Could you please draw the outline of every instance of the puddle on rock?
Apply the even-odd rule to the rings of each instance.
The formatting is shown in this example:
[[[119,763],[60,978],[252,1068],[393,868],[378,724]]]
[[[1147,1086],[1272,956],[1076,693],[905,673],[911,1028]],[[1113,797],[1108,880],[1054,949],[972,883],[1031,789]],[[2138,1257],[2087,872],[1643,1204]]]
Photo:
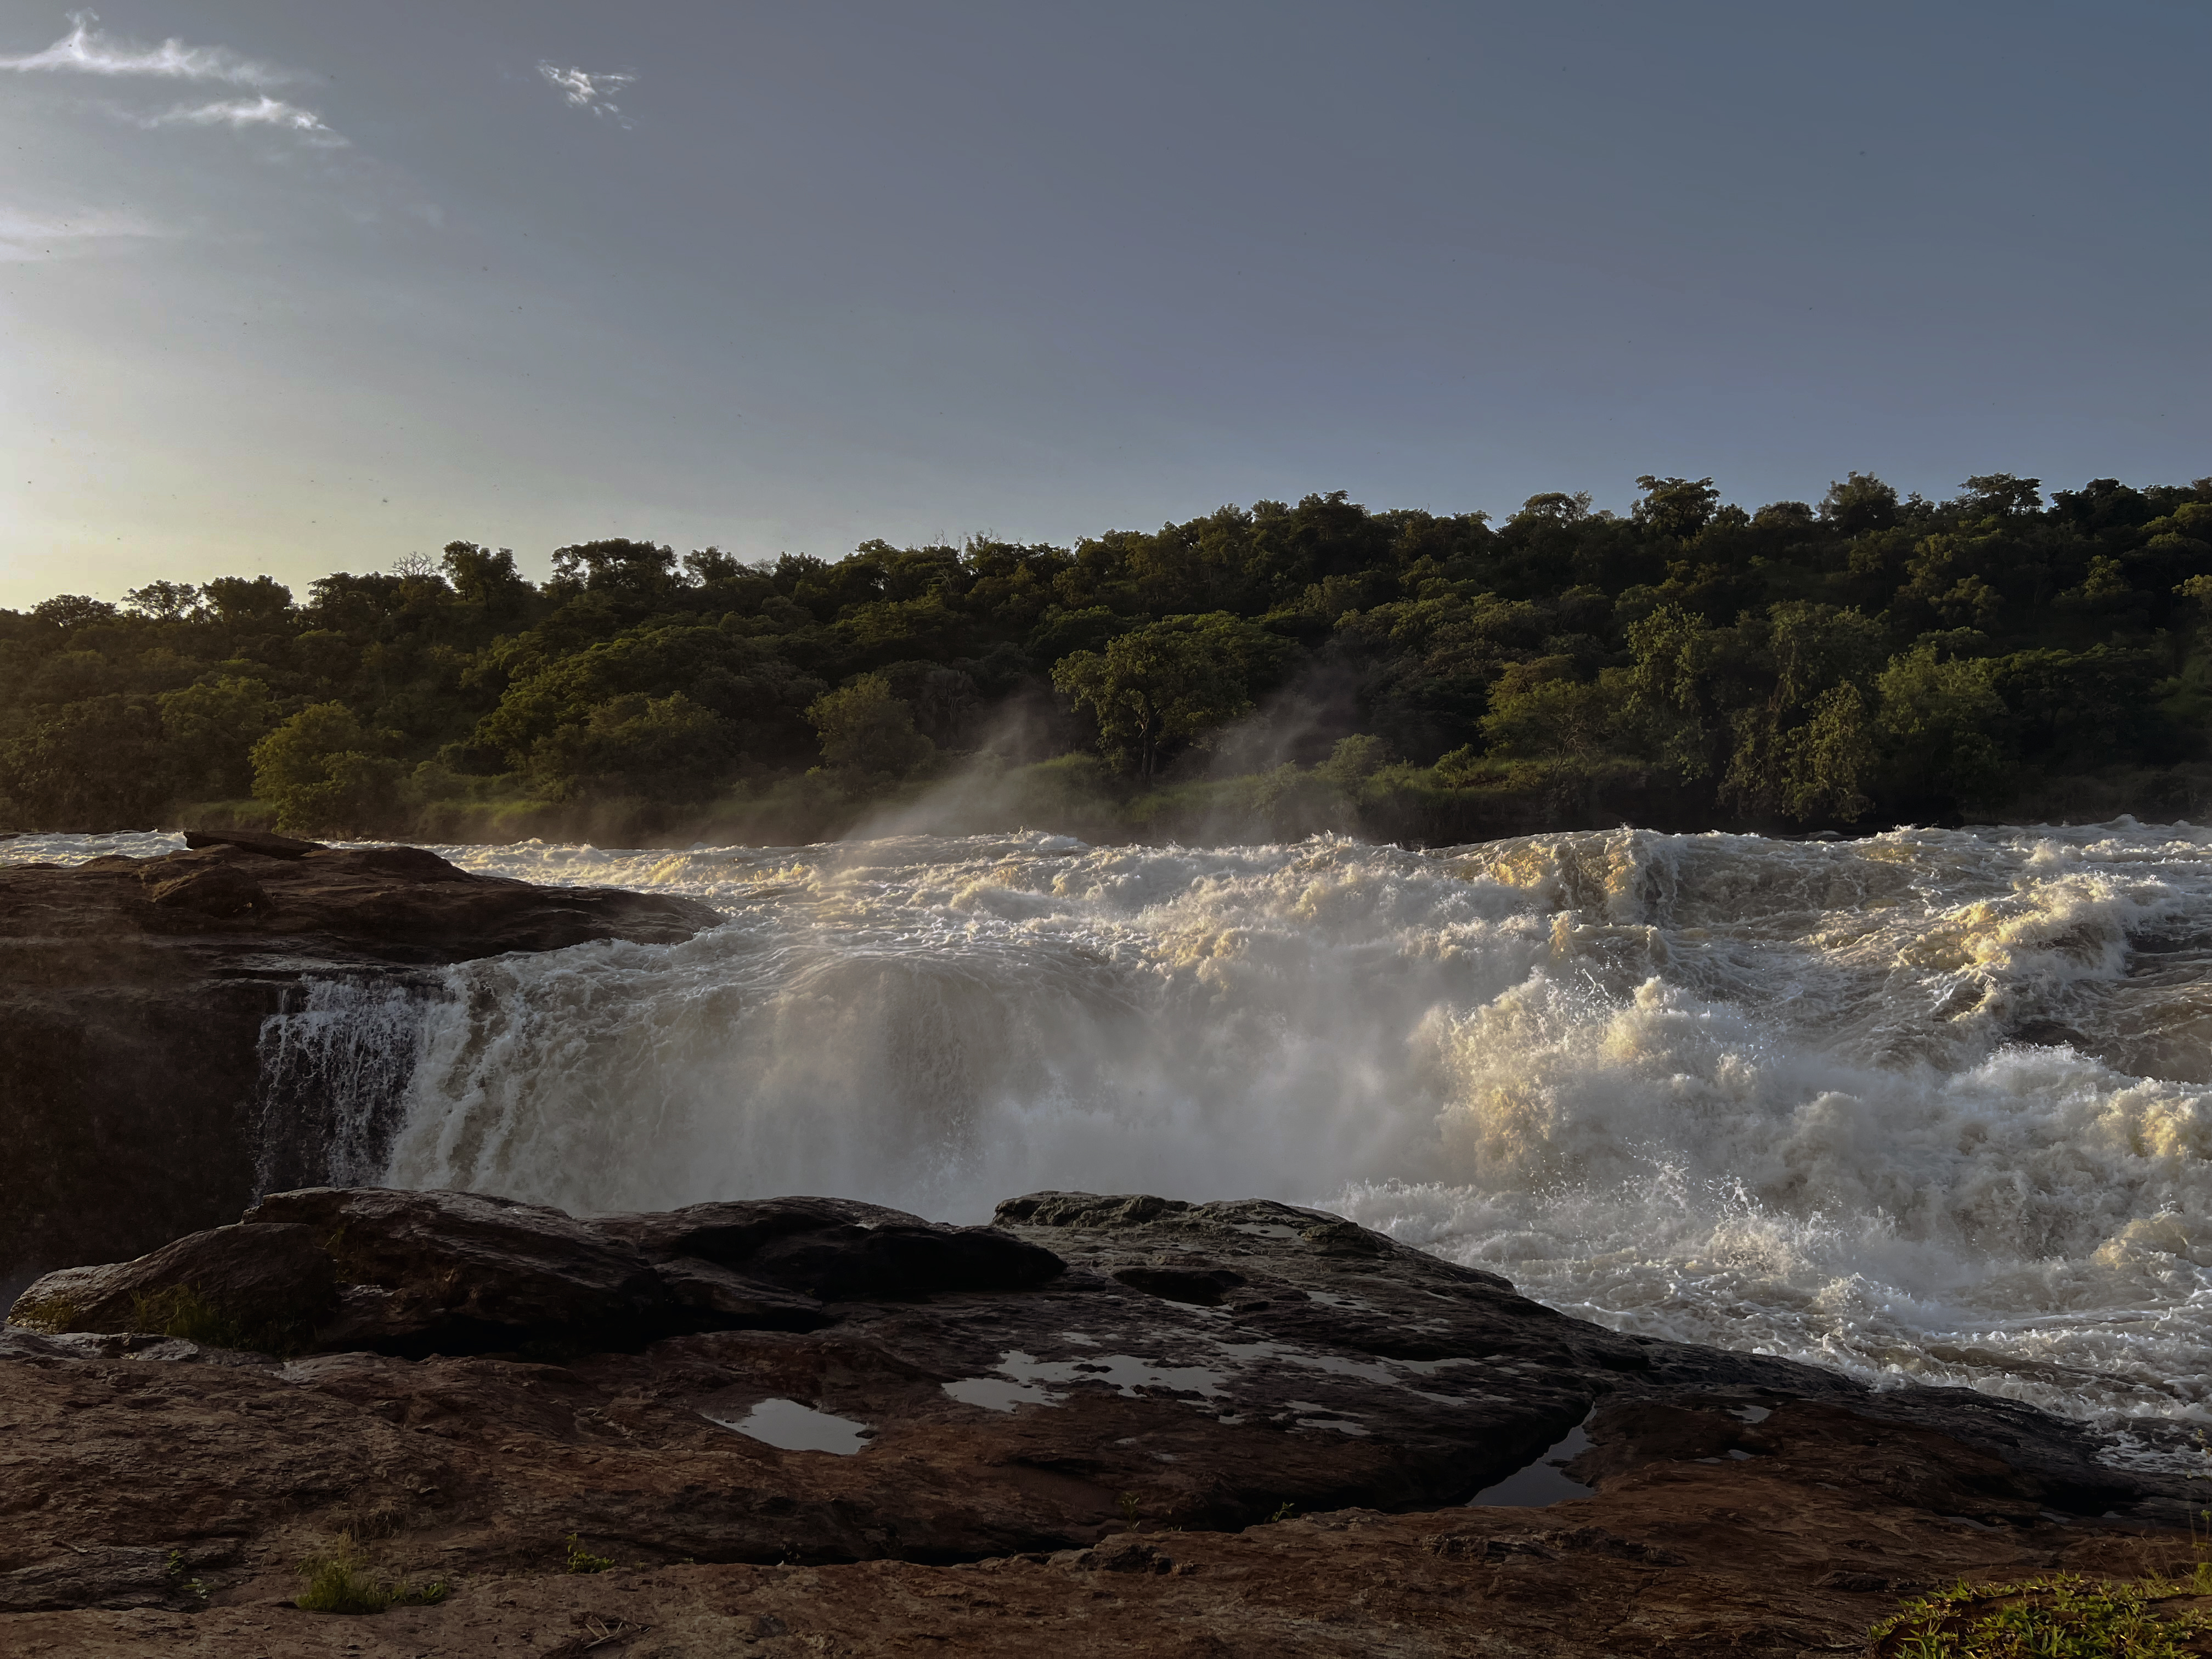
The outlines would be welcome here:
[[[1468,1506],[1539,1507],[1595,1495],[1595,1489],[1569,1477],[1561,1468],[1593,1445],[1582,1425],[1578,1425],[1533,1462],[1469,1498]]]
[[[1018,1404],[1058,1405],[1060,1396],[1042,1387],[999,1377],[980,1376],[942,1383],[942,1392],[955,1401],[993,1411],[1012,1413]]]
[[[757,1402],[742,1419],[733,1419],[702,1411],[708,1420],[781,1449],[821,1451],[843,1455],[854,1455],[866,1449],[871,1431],[867,1425],[827,1413],[788,1399],[771,1398]]]

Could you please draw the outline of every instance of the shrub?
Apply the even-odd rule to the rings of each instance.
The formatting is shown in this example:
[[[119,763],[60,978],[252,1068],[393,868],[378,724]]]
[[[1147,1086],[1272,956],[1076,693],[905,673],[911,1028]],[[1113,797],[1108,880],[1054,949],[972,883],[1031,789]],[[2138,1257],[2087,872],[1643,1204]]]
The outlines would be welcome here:
[[[1882,1659],[2185,1659],[2212,1650],[2212,1620],[2190,1611],[2160,1612],[2156,1603],[2212,1591],[2211,1576],[2201,1565],[2193,1580],[2091,1583],[2073,1574],[2047,1574],[2011,1583],[1959,1584],[1912,1601],[1870,1630],[1868,1652]]]
[[[451,1587],[446,1580],[429,1580],[418,1584],[404,1579],[392,1583],[379,1577],[362,1562],[351,1534],[342,1534],[332,1550],[304,1558],[298,1568],[307,1584],[294,1604],[301,1610],[319,1613],[376,1614],[395,1605],[437,1605],[447,1598]]]
[[[565,1571],[570,1574],[593,1574],[611,1570],[617,1565],[614,1559],[592,1553],[583,1545],[579,1534],[572,1532],[566,1537],[567,1553]]]

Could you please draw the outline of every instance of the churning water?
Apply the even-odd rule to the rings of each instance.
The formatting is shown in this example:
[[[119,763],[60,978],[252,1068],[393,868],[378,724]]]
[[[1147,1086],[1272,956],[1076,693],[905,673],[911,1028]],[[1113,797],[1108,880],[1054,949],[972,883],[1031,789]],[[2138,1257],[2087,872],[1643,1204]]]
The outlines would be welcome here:
[[[796,1191],[857,1196],[952,1219],[981,1219],[996,1199],[1040,1188],[1283,1198],[1331,1208],[1612,1327],[1785,1354],[1870,1376],[1968,1383],[2090,1419],[2212,1417],[2212,831],[2121,823],[2100,827],[1901,831],[1847,843],[1623,831],[1557,834],[1420,854],[1332,838],[1272,848],[1106,848],[1036,834],[763,849],[621,852],[538,844],[441,849],[468,867],[539,881],[679,891],[720,906],[728,923],[675,947],[602,944],[447,969],[444,996],[362,1006],[413,1059],[380,1152],[389,1183],[475,1188],[591,1212]],[[272,1054],[312,1039],[350,1053],[328,998]],[[43,837],[6,848],[15,858],[64,850]]]

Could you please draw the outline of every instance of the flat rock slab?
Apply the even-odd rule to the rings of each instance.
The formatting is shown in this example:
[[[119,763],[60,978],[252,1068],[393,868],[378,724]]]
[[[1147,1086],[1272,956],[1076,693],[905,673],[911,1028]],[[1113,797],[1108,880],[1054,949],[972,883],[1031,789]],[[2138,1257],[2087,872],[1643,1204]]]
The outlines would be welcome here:
[[[0,1615],[0,1651],[110,1659],[155,1651],[227,1659],[467,1659],[507,1652],[561,1659],[613,1653],[637,1659],[810,1659],[817,1655],[1170,1655],[1243,1659],[1543,1656],[1545,1659],[1621,1659],[1622,1656],[1842,1655],[1863,1653],[1866,1627],[1915,1587],[2051,1570],[2125,1576],[2186,1555],[2186,1538],[2055,1526],[1989,1532],[1878,1502],[1838,1504],[1776,1470],[1692,1468],[1675,1485],[1544,1510],[1319,1514],[1234,1533],[1115,1533],[1085,1550],[944,1566],[887,1559],[841,1565],[684,1565],[614,1570],[591,1575],[459,1573],[447,1602],[365,1617],[313,1616],[288,1605],[297,1583],[273,1574],[238,1583],[197,1612],[89,1610]],[[418,1571],[442,1558],[428,1540],[396,1536],[368,1547],[385,1571]]]

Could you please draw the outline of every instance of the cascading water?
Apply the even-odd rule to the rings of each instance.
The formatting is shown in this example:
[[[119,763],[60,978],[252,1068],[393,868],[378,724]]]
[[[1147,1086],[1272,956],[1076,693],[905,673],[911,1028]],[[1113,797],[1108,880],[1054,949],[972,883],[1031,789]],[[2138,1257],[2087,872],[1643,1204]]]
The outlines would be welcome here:
[[[1423,854],[1328,839],[1286,847],[1100,848],[1042,835],[632,854],[539,845],[442,849],[466,866],[530,879],[685,891],[724,908],[728,924],[675,947],[603,944],[463,965],[392,1031],[411,1062],[383,1181],[477,1188],[588,1212],[785,1192],[842,1193],[951,1218],[980,1219],[996,1199],[1044,1187],[1290,1199],[1334,1209],[1453,1259],[1489,1267],[1550,1304],[1615,1327],[1801,1357],[1869,1376],[1966,1383],[2105,1422],[2136,1415],[2212,1423],[2212,832],[2121,823],[2087,829],[1907,830],[1846,843],[1621,831],[1561,834]]]
[[[383,1179],[392,1141],[405,1113],[424,1014],[445,990],[434,975],[406,979],[334,978],[311,982],[302,1004],[265,1020],[259,1038],[260,1101],[256,1161],[256,1190],[264,1193],[313,1185],[374,1185]]]

